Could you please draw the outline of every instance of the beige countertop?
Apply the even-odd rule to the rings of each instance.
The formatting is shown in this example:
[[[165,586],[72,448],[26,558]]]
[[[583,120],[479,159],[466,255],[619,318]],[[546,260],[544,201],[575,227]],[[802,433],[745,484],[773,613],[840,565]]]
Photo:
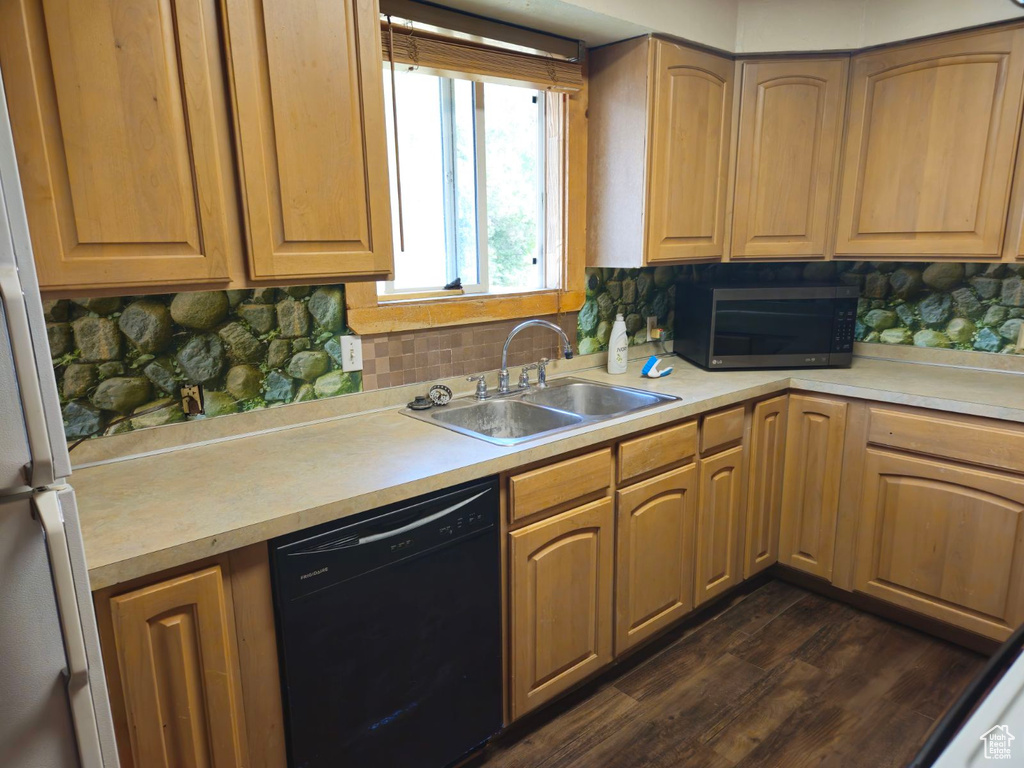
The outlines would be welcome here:
[[[639,376],[642,361],[634,361],[625,375],[612,377],[599,368],[574,372],[577,377],[664,392],[682,399],[656,408],[512,447],[501,447],[410,418],[393,408],[75,470],[70,481],[76,491],[92,588],[98,589],[342,517],[547,458],[678,419],[791,388],[1024,422],[1024,375],[860,358],[850,368],[797,371],[706,372],[675,358],[672,376],[650,381]]]

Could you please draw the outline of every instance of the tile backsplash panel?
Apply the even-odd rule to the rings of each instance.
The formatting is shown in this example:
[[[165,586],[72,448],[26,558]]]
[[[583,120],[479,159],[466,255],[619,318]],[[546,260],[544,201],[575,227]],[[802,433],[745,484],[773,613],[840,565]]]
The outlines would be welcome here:
[[[65,432],[70,440],[223,415],[283,404],[336,396],[361,391],[361,374],[341,372],[339,335],[347,333],[343,285],[184,293],[138,297],[44,301],[49,341],[64,416]],[[205,416],[186,416],[179,404],[179,387],[186,383],[202,383],[205,389]]]
[[[660,327],[673,328],[675,293],[680,282],[698,281],[753,282],[763,284],[837,279],[860,288],[856,341],[893,345],[957,349],[993,353],[1017,354],[1015,345],[1024,317],[1024,264],[897,263],[893,262],[812,262],[777,264],[726,264],[628,269],[595,268],[587,270],[587,300],[578,317],[580,351],[584,354],[605,350],[616,312],[623,312],[632,345],[646,341],[646,315],[657,315]]]

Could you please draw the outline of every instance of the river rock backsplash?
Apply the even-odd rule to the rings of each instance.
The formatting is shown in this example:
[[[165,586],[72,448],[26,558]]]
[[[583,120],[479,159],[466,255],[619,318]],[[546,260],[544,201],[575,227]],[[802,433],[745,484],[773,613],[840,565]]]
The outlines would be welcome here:
[[[654,315],[671,338],[677,285],[691,281],[753,282],[763,284],[829,280],[836,279],[861,288],[855,339],[861,342],[1016,354],[1016,342],[1024,317],[1024,264],[899,263],[895,262],[810,262],[778,264],[726,264],[630,269],[593,268],[587,270],[586,301],[578,317],[580,354],[605,351],[616,312],[624,314],[631,345],[646,342],[646,317]]]
[[[280,404],[312,400],[361,391],[361,373],[342,373],[339,335],[347,333],[343,285],[184,293],[142,297],[55,300],[44,302],[49,341],[64,417],[65,433],[70,440],[246,411]],[[189,417],[181,410],[179,388],[188,382],[204,385],[205,416]]]

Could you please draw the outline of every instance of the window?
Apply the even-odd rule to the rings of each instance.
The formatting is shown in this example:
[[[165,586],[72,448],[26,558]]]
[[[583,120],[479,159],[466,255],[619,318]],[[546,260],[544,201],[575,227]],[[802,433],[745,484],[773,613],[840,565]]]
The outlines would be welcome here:
[[[438,292],[459,279],[463,293],[520,292],[552,287],[546,284],[545,247],[545,93],[529,87],[478,82],[411,71],[395,72],[395,100],[398,117],[397,133],[391,109],[386,109],[395,254],[394,280],[379,285],[379,293],[396,299]],[[390,71],[385,67],[385,99],[390,108],[392,83]]]

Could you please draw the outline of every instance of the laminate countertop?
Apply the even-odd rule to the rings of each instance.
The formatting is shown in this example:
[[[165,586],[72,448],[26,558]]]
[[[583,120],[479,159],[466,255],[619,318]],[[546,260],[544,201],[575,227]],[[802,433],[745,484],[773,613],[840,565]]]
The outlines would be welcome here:
[[[942,410],[1024,423],[1024,375],[860,358],[848,369],[706,372],[675,358],[673,375],[656,381],[640,378],[641,361],[632,362],[626,375],[612,376],[600,368],[573,372],[575,377],[662,392],[682,398],[649,410],[511,447],[498,446],[405,416],[396,408],[346,416],[326,421],[74,470],[70,483],[76,491],[92,590],[98,589],[312,526],[575,450],[739,402],[792,389]]]

